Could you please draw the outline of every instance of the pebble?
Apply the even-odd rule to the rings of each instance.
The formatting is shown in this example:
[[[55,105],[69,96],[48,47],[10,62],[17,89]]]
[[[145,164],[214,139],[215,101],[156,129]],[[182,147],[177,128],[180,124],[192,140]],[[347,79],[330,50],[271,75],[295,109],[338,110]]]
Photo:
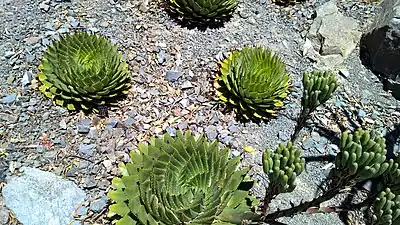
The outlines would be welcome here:
[[[96,187],[97,183],[97,182],[93,176],[87,176],[85,179],[84,183],[84,187],[87,188],[92,188]]]
[[[93,152],[95,145],[91,144],[80,144],[79,147],[79,153],[87,156],[93,156]]]
[[[77,126],[78,132],[79,133],[88,133],[90,130],[90,123],[91,123],[90,119],[86,118],[84,119],[83,119],[79,121]]]
[[[119,122],[119,120],[114,118],[111,118],[107,120],[107,127],[111,128],[115,128],[117,126]]]
[[[15,93],[13,93],[3,98],[2,101],[4,104],[10,104],[16,101],[17,97],[17,94]]]
[[[11,58],[15,53],[16,52],[10,51],[6,51],[4,55],[5,58]]]
[[[172,136],[175,136],[176,134],[176,129],[170,126],[166,128],[167,133]]]
[[[193,88],[194,87],[190,81],[186,81],[182,84],[181,89],[186,89]]]
[[[211,125],[209,126],[205,129],[205,131],[206,135],[209,140],[212,141],[217,137],[217,130],[215,126]]]
[[[185,130],[188,126],[188,125],[187,121],[184,121],[182,122],[177,125],[180,130]]]
[[[39,42],[41,39],[41,37],[28,37],[30,38],[25,38],[24,40],[26,44],[31,45],[35,45],[33,44],[39,43]]]
[[[77,209],[76,214],[78,216],[86,216],[88,212],[88,208],[85,206],[81,206]]]
[[[177,71],[169,70],[171,71],[167,71],[166,75],[166,79],[170,82],[174,82],[178,80],[178,79],[181,75],[181,72]]]
[[[339,72],[339,74],[343,75],[345,78],[348,78],[350,74],[350,72],[346,69],[340,69]]]
[[[31,83],[31,81],[33,74],[29,71],[25,71],[25,72],[22,78],[21,82],[23,86],[26,86]]]
[[[12,85],[15,80],[15,76],[11,75],[7,78],[7,84]]]
[[[288,132],[280,131],[278,133],[278,139],[279,137],[282,141],[286,141],[289,140],[290,137],[289,136]]]
[[[39,4],[39,8],[44,11],[47,12],[49,10],[50,6],[44,3],[40,3],[42,4]]]
[[[0,205],[0,224],[5,224],[3,225],[9,224],[9,211],[4,207]]]
[[[66,128],[67,130],[67,125],[65,120],[63,119],[62,119],[59,124],[60,128],[65,130]]]
[[[165,51],[164,50],[160,50],[160,51],[158,55],[157,60],[160,65],[164,63],[165,61]]]
[[[102,22],[98,25],[104,28],[108,27],[109,25],[110,24],[106,21],[104,21]]]
[[[105,197],[103,197],[99,199],[94,201],[90,204],[90,210],[96,213],[98,213],[102,211],[107,205],[107,203],[108,199]]]
[[[366,116],[366,112],[364,110],[360,109],[359,109],[358,113],[358,117],[361,119],[362,119]]]
[[[308,138],[303,142],[303,145],[304,149],[308,150],[314,147],[315,145],[314,141],[312,140],[314,139]]]

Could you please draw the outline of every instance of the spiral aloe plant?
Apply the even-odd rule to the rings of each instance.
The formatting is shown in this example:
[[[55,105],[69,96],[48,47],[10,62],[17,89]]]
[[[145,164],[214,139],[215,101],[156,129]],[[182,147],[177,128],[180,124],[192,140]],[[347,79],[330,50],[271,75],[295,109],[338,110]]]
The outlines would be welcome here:
[[[239,163],[239,158],[228,159],[230,149],[224,149],[220,150],[216,141],[209,143],[203,136],[195,137],[188,132],[184,134],[178,132],[176,137],[172,137],[166,134],[161,138],[152,138],[150,145],[139,144],[139,150],[131,153],[131,162],[120,166],[123,176],[119,178],[114,178],[112,183],[115,189],[107,194],[115,203],[110,206],[111,217],[118,214],[117,225],[134,224],[152,225],[161,224],[169,225],[184,224],[221,224],[241,224],[242,220],[252,215],[249,207],[245,201],[249,199],[247,191],[238,189],[248,170],[237,170]]]
[[[373,215],[372,216],[372,224],[375,225],[385,225],[400,224],[400,195],[395,195],[397,194],[392,193],[390,188],[386,188],[384,191],[380,192],[379,196],[376,198],[372,206]]]
[[[169,0],[171,7],[172,11],[184,17],[188,18],[204,20],[217,19],[223,19],[229,17],[234,11],[238,5],[237,0]]]
[[[40,91],[60,105],[65,106],[70,110],[81,108],[85,110],[92,109],[97,110],[96,106],[101,106],[111,102],[115,98],[128,93],[127,89],[130,85],[129,80],[130,76],[127,65],[122,59],[122,54],[117,51],[118,47],[103,37],[81,32],[61,37],[59,41],[54,41],[48,48],[44,55],[40,65],[38,77],[42,84],[39,88]]]
[[[283,101],[286,97],[288,93],[290,79],[286,70],[285,65],[278,56],[269,50],[262,47],[246,47],[239,51],[235,51],[231,53],[229,57],[219,64],[221,65],[220,71],[221,75],[216,80],[217,95],[223,101],[235,105],[236,107],[247,120],[251,117],[266,119],[272,116],[276,115],[276,111],[283,106]]]
[[[385,142],[385,138],[381,136],[375,130],[369,131],[360,129],[350,135],[348,132],[344,132],[341,137],[340,144],[340,151],[335,159],[336,171],[342,175],[339,176],[346,177],[348,180],[361,181],[382,175],[389,167],[389,162],[386,162],[386,154],[387,152]]]

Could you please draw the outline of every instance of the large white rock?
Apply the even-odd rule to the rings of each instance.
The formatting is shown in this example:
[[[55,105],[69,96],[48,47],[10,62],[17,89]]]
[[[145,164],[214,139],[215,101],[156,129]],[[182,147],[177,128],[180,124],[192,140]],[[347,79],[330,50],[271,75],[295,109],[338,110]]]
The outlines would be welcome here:
[[[311,42],[314,50],[317,56],[318,61],[323,64],[327,64],[328,67],[333,67],[342,63],[351,53],[356,47],[362,33],[359,30],[358,21],[352,18],[344,16],[339,12],[335,1],[330,1],[317,8],[316,11],[317,16],[311,26],[307,37]]]
[[[40,169],[32,168],[23,167],[24,173],[20,176],[11,178],[4,188],[2,192],[5,205],[14,213],[19,221],[25,225],[68,225],[72,218],[75,208],[85,200],[85,192],[77,187],[72,181],[68,181],[61,178],[52,173],[39,170]]]
[[[384,0],[381,4],[382,7],[375,21],[367,32],[363,36],[360,43],[361,55],[364,64],[381,77],[385,88],[391,90],[394,97],[400,100],[400,63],[399,65],[400,57],[400,0]]]

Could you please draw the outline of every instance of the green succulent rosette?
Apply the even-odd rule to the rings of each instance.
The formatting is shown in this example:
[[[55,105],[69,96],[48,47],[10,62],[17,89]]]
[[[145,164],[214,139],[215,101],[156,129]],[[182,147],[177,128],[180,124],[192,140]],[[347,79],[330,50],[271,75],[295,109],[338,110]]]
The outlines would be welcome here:
[[[275,54],[268,49],[261,47],[245,47],[240,51],[233,51],[228,58],[221,62],[220,75],[216,80],[217,96],[223,101],[236,106],[237,111],[247,119],[251,118],[266,119],[276,115],[277,110],[283,107],[283,100],[287,97],[290,85],[290,78],[285,68],[284,62]]]
[[[153,138],[149,145],[139,144],[139,150],[131,152],[131,161],[125,165],[120,165],[122,176],[113,179],[112,184],[115,189],[107,194],[115,202],[110,207],[110,217],[117,216],[114,222],[118,225],[142,224],[147,225],[163,225],[190,224],[196,225],[217,224],[221,225],[236,224],[241,224],[243,220],[252,216],[251,208],[245,201],[250,199],[248,191],[238,189],[249,169],[237,170],[239,163],[239,158],[228,159],[230,150],[225,148],[220,150],[216,141],[209,143],[203,136],[195,137],[188,132],[184,134],[177,132],[176,138],[166,134],[161,138]]]
[[[40,64],[38,77],[41,85],[38,89],[57,104],[65,107],[70,110],[82,109],[87,110],[92,109],[97,110],[95,106],[101,106],[113,102],[116,98],[128,93],[130,75],[126,62],[122,60],[122,54],[117,51],[118,47],[102,36],[94,35],[82,32],[62,36],[59,40],[52,43],[44,54]]]
[[[206,21],[211,20],[215,20],[224,19],[232,15],[238,4],[236,0],[169,0],[170,6],[172,11],[186,18],[189,18],[197,20],[204,20]]]

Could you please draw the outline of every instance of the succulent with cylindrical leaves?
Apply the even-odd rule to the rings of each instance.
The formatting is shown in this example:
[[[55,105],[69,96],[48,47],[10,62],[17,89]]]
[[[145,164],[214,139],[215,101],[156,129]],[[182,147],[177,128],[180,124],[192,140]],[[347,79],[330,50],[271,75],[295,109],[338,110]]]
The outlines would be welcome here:
[[[276,115],[276,111],[283,106],[283,101],[286,97],[288,93],[290,79],[286,70],[283,61],[269,50],[262,47],[245,47],[240,51],[233,51],[228,58],[220,63],[220,71],[221,75],[216,80],[215,85],[217,89],[217,95],[223,101],[235,105],[237,110],[247,119],[251,117],[266,119],[271,116]]]
[[[318,106],[323,104],[331,98],[332,94],[337,88],[339,84],[338,83],[336,77],[333,73],[327,71],[323,72],[318,71],[314,71],[310,73],[303,73],[303,91],[302,104],[303,110],[308,110],[311,112],[315,110]]]
[[[131,162],[120,166],[123,177],[113,179],[112,184],[115,189],[107,194],[115,202],[109,208],[112,216],[119,215],[116,225],[135,224],[157,225],[162,224],[168,225],[185,224],[202,225],[211,224],[241,224],[242,220],[254,215],[246,202],[249,198],[248,191],[238,189],[249,169],[238,171],[239,157],[229,159],[230,149],[219,149],[217,141],[210,143],[202,136],[193,137],[189,131],[184,134],[177,132],[177,136],[172,138],[168,133],[160,138],[152,138],[149,145],[139,143],[139,150],[131,152]]]
[[[400,157],[397,157],[397,160],[389,159],[387,162],[389,165],[388,169],[384,172],[382,178],[379,183],[379,187],[381,190],[385,188],[390,188],[391,192],[392,192],[397,195],[400,195],[400,169],[399,165]]]
[[[372,205],[372,212],[373,210],[372,219],[372,224],[375,225],[385,225],[400,224],[400,195],[397,195],[392,192],[390,188],[386,188],[384,191],[380,192],[380,193]]]
[[[360,128],[352,134],[348,132],[344,132],[341,137],[339,149],[341,149],[335,159],[336,170],[344,177],[350,177],[356,181],[360,181],[379,176],[385,172],[389,168],[389,164],[386,160],[386,152],[385,138],[379,135],[375,130],[369,131]]]
[[[217,20],[224,19],[232,15],[238,4],[236,0],[169,0],[172,11],[186,18],[190,18],[190,19],[207,21],[210,20]]]
[[[302,173],[304,169],[305,163],[305,159],[300,157],[302,151],[295,148],[291,142],[288,142],[286,146],[281,143],[273,153],[269,148],[264,152],[262,157],[263,165],[263,171],[267,174],[270,181],[270,185],[269,186],[271,190],[275,190],[280,193],[290,192],[293,191],[296,186],[296,177]]]
[[[103,106],[112,102],[118,97],[127,94],[127,90],[130,86],[129,80],[130,76],[127,64],[122,59],[122,54],[117,51],[118,47],[103,37],[82,32],[62,36],[59,41],[54,41],[48,48],[43,57],[40,64],[38,78],[42,84],[38,89],[51,99],[58,105],[65,106],[70,110],[75,110],[79,108],[86,110],[93,109],[97,111],[97,106]]]

